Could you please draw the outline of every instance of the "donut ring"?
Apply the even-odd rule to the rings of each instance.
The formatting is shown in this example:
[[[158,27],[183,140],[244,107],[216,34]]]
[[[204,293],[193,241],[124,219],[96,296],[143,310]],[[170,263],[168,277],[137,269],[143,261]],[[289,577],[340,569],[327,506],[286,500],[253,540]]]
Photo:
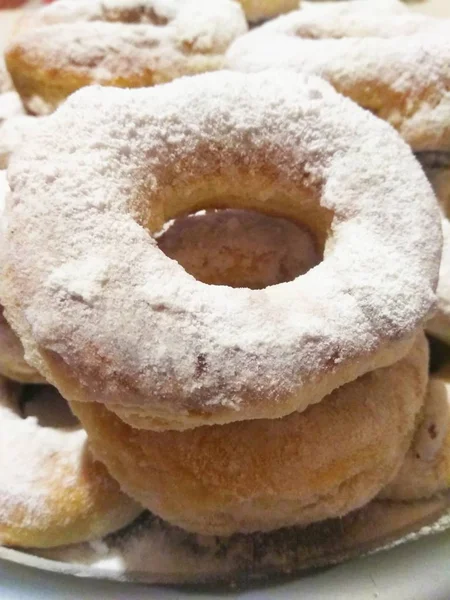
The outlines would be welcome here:
[[[129,494],[162,518],[189,531],[209,535],[229,535],[239,532],[267,531],[286,526],[301,525],[343,515],[368,503],[400,468],[414,431],[417,414],[422,407],[428,376],[427,343],[421,333],[411,353],[393,366],[372,372],[338,389],[318,404],[301,413],[297,412],[281,419],[247,421],[220,426],[202,427],[183,432],[155,432],[132,429],[104,407],[95,403],[70,403],[86,429],[94,451]]]
[[[22,387],[4,379],[0,380],[0,544],[44,548],[95,539],[120,528],[132,521],[142,510],[137,504],[120,491],[118,484],[109,476],[103,465],[92,458],[87,448],[86,434],[73,420],[68,422],[64,410],[65,401],[50,387],[37,388],[33,400],[20,409],[20,400]],[[62,424],[56,422],[62,414]],[[32,406],[30,415],[27,406]]]
[[[29,112],[40,115],[50,113],[73,92],[82,87],[96,83],[108,86],[129,87],[144,87],[166,82],[184,75],[219,69],[223,67],[225,51],[234,39],[247,31],[247,24],[241,6],[230,0],[176,0],[172,1],[140,0],[129,2],[122,6],[113,0],[60,0],[43,9],[37,17],[38,23],[51,25],[26,30],[15,37],[6,52],[5,59],[15,86]]]
[[[158,239],[158,245],[165,254],[180,263],[186,271],[198,280],[208,284],[257,289],[289,281],[306,272],[320,262],[320,258],[311,235],[306,231],[290,221],[272,218],[260,213],[248,211],[224,210],[204,213],[181,218],[169,224]]]
[[[8,172],[11,193],[8,214],[9,223],[1,289],[7,317],[20,336],[30,362],[70,400],[102,402],[133,426],[155,429],[181,429],[247,419],[280,417],[317,402],[336,388],[373,369],[393,363],[410,349],[414,334],[434,304],[441,247],[440,215],[430,186],[404,142],[386,125],[341,96],[322,80],[279,72],[248,76],[223,71],[144,90],[92,88],[80,91],[44,123],[15,157]],[[232,289],[201,284],[159,250],[150,232],[160,230],[164,222],[180,214],[218,207],[256,209],[302,222],[314,235],[326,255],[322,263],[294,281],[262,290]],[[115,327],[128,314],[126,331]],[[34,236],[21,235],[31,227]]]
[[[24,350],[20,341],[6,320],[3,314],[3,307],[0,306],[0,375],[24,383],[45,383],[44,378],[32,367],[24,360]],[[4,203],[8,187],[6,175],[6,171],[0,171],[0,214],[4,213]],[[0,157],[1,155],[1,142],[0,144]],[[2,223],[2,230],[4,227],[4,223]]]
[[[449,21],[417,15],[399,15],[376,17],[368,12],[337,19],[331,14],[312,11],[296,11],[266,24],[235,41],[227,53],[227,63],[230,69],[247,72],[256,72],[270,68],[288,67],[298,71],[321,76],[333,85],[336,90],[390,123],[415,151],[450,151],[450,60]],[[410,35],[425,32],[429,35]],[[369,35],[378,37],[362,37]],[[340,39],[324,39],[331,37]]]
[[[438,493],[450,488],[450,383],[448,368],[431,378],[426,398],[424,416],[415,436],[413,443],[397,476],[382,492],[381,497],[399,501],[405,501],[428,498]]]

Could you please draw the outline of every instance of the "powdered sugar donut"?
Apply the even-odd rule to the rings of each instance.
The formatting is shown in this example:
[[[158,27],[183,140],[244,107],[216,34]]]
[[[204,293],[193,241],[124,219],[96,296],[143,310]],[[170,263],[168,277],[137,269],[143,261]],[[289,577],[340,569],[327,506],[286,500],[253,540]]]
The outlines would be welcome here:
[[[97,538],[122,527],[132,521],[141,511],[140,507],[119,490],[119,486],[108,474],[103,465],[93,459],[88,449],[86,434],[71,414],[64,400],[51,388],[43,387],[31,392],[31,400],[24,402],[23,387],[0,378],[0,543],[17,546],[48,547],[73,543]]]
[[[371,14],[359,14],[337,19],[324,13],[316,17],[314,11],[298,11],[279,18],[240,38],[231,46],[227,54],[228,66],[234,70],[254,72],[276,67],[284,67],[321,76],[332,84],[335,89],[394,126],[415,151],[448,151],[450,146],[450,59],[449,22],[417,15],[380,17],[379,21]]]
[[[145,87],[169,81],[182,75],[192,74],[223,68],[224,53],[232,41],[247,30],[245,16],[240,6],[232,0],[135,0],[60,0],[43,9],[37,23],[53,23],[45,27],[34,27],[19,34],[12,42],[6,52],[6,61],[15,86],[28,110],[35,114],[46,114],[53,111],[68,95],[80,88],[93,83],[122,87]]]
[[[44,123],[14,158],[8,172],[11,191],[1,293],[7,317],[20,336],[30,362],[70,400],[102,402],[128,422],[144,428],[184,429],[206,424],[282,416],[321,400],[330,391],[373,369],[393,363],[409,350],[415,333],[434,304],[441,247],[440,217],[432,190],[409,149],[390,127],[341,96],[322,80],[280,71],[248,76],[226,71],[189,78],[147,90],[114,90],[97,87],[80,91]],[[302,222],[314,234],[324,262],[292,282],[259,290],[207,286],[197,281],[159,250],[150,232],[160,230],[164,222],[187,212],[222,207],[254,209]],[[127,314],[126,326],[117,328]]]
[[[95,452],[125,489],[153,512],[170,522],[190,531],[210,535],[228,535],[238,532],[266,531],[282,527],[309,523],[343,515],[369,502],[399,469],[412,438],[418,412],[422,406],[428,377],[427,344],[422,333],[412,352],[397,364],[371,373],[336,390],[321,402],[302,413],[294,413],[282,419],[248,421],[220,426],[202,427],[183,432],[155,432],[132,429],[101,405],[94,403],[73,403],[72,407],[86,428]]]
[[[225,210],[223,211],[210,211],[178,219],[167,226],[158,239],[158,245],[166,255],[182,264],[186,271],[204,283],[258,289],[288,281],[308,271],[321,261],[311,233],[288,220],[272,218],[260,213],[248,211]]]
[[[38,372],[25,361],[23,347],[20,341],[7,322],[3,314],[3,307],[0,306],[0,374],[5,377],[24,383],[43,383],[44,379]],[[5,198],[8,191],[8,187],[6,175],[6,171],[0,171],[0,230],[3,231],[5,225],[3,218]]]
[[[449,488],[450,484],[450,385],[449,372],[448,367],[432,377],[429,384],[424,413],[412,445],[399,472],[396,477],[381,494],[382,497],[397,500],[412,500],[430,497]]]

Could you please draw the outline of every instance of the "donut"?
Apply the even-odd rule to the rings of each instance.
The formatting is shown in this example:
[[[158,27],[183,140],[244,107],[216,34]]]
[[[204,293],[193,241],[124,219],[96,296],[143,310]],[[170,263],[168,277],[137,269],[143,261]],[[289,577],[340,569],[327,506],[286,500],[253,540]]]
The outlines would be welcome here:
[[[11,188],[0,291],[7,318],[23,342],[28,360],[69,400],[103,403],[129,424],[148,429],[183,429],[250,419],[281,417],[319,401],[334,389],[370,371],[394,363],[409,351],[416,332],[434,307],[441,248],[440,214],[431,188],[408,147],[389,126],[335,92],[324,80],[283,71],[246,75],[223,71],[191,77],[150,89],[126,90],[91,87],[77,93],[39,127],[28,143],[15,154],[7,172]],[[159,250],[152,234],[176,216],[210,208],[243,208],[290,219],[309,228],[324,259],[319,265],[292,281],[260,290],[204,285]]]
[[[411,447],[399,472],[393,481],[383,490],[381,497],[399,501],[417,500],[431,497],[450,488],[450,374],[448,366],[442,371],[431,377],[426,397],[423,418],[415,436]]]
[[[3,308],[0,304],[0,375],[24,383],[42,383],[46,380],[24,360],[24,350],[20,341],[6,320],[3,314]],[[8,187],[6,175],[6,171],[0,171],[0,214],[4,213],[4,203]],[[4,224],[2,222],[1,230]]]
[[[418,15],[375,16],[366,12],[337,19],[326,13],[316,16],[314,11],[298,11],[274,20],[235,41],[227,51],[227,66],[233,70],[251,72],[283,67],[321,76],[333,85],[336,90],[390,123],[416,152],[439,151],[448,152],[450,148],[450,60],[449,21]]]
[[[257,289],[289,281],[306,272],[320,262],[320,257],[311,235],[304,229],[285,219],[272,218],[257,212],[237,210],[225,210],[221,211],[209,211],[174,220],[167,225],[158,237],[158,246],[166,255],[180,263],[184,269],[198,280],[208,284]]]
[[[134,429],[127,425],[105,407],[95,402],[70,404],[86,429],[94,452],[126,491],[154,513],[171,523],[193,532],[208,535],[229,535],[239,532],[267,531],[290,525],[303,525],[343,515],[366,504],[393,478],[400,467],[414,433],[417,415],[422,406],[428,377],[427,345],[422,333],[410,354],[395,365],[374,371],[336,390],[321,402],[301,413],[295,412],[283,419],[255,420],[216,426],[205,426],[182,432],[173,431],[157,432]]]
[[[36,17],[39,23],[50,25],[25,30],[13,38],[5,53],[5,60],[15,86],[29,112],[40,115],[50,113],[75,90],[94,83],[110,86],[127,87],[144,87],[167,82],[179,76],[220,69],[224,63],[224,53],[234,39],[247,31],[247,23],[241,7],[233,0],[140,0],[124,2],[97,0],[60,0],[43,9],[41,15]]]
[[[142,510],[137,504],[120,491],[118,484],[109,475],[101,463],[93,459],[88,448],[86,435],[70,412],[65,402],[54,389],[47,387],[34,388],[24,396],[24,387],[1,378],[0,386],[0,544],[24,547],[50,547],[94,539],[121,528],[133,520]]]

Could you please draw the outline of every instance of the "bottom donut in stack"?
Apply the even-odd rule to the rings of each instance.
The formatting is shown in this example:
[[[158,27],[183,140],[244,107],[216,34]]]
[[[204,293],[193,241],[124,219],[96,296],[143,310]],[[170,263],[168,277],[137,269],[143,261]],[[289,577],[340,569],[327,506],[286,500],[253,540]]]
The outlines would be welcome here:
[[[440,214],[431,188],[409,148],[391,127],[344,98],[321,80],[279,71],[250,75],[224,72],[185,79],[149,90],[88,89],[76,94],[42,125],[32,140],[15,155],[8,171],[10,190],[0,296],[8,318],[17,332],[34,367],[60,389],[85,428],[94,453],[127,494],[168,522],[197,533],[228,535],[310,523],[347,514],[377,497],[400,472],[418,426],[427,420],[428,348],[423,329],[435,301],[441,247]],[[227,227],[214,225],[212,214],[178,221],[157,237],[163,222],[191,212],[220,207],[260,210],[263,214],[231,212]],[[295,240],[298,232],[311,232],[312,244]],[[268,226],[268,215],[279,217],[276,225]],[[195,277],[160,251],[180,261]],[[308,259],[290,261],[297,252]],[[221,274],[210,272],[218,262]]]
[[[402,464],[422,408],[428,377],[428,347],[424,335],[420,332],[411,352],[401,361],[390,367],[372,372],[338,389],[318,404],[301,413],[294,413],[281,419],[247,421],[217,426],[207,426],[181,432],[175,431],[158,432],[133,429],[100,404],[72,402],[71,407],[85,427],[95,453],[129,494],[162,518],[189,531],[210,535],[228,535],[238,532],[268,531],[289,525],[303,525],[343,515],[366,504],[392,479]],[[160,247],[198,279],[238,288],[244,285],[262,288],[269,284],[290,280],[314,266],[318,257],[308,233],[288,221],[245,211],[219,211],[177,220],[167,229],[159,240]],[[291,252],[301,250],[305,264],[296,263]]]

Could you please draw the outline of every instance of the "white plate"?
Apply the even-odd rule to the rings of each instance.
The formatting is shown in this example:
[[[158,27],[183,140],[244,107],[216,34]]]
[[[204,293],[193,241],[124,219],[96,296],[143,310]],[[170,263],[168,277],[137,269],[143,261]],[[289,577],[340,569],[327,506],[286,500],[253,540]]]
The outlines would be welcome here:
[[[243,597],[247,600],[444,600],[450,600],[450,533],[429,538],[379,554],[315,573],[293,581],[253,590],[233,593],[209,592],[171,588],[148,587],[130,584],[118,584],[89,580],[76,579],[6,563],[0,562],[0,600],[172,600],[217,599],[232,600]]]

